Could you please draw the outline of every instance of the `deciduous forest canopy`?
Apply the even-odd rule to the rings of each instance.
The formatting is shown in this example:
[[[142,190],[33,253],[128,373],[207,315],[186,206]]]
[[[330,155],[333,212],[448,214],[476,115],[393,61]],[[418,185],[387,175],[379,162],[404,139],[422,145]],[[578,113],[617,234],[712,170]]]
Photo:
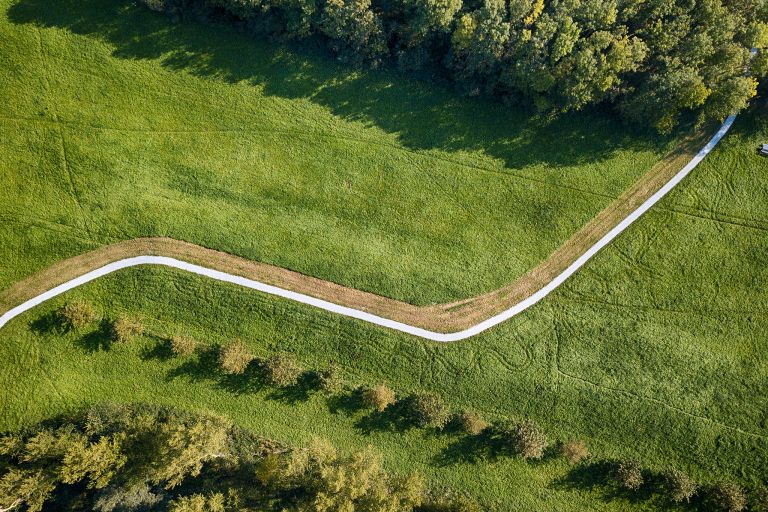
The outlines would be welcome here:
[[[422,480],[418,475],[403,476],[391,475],[382,467],[382,456],[370,448],[345,456],[327,442],[317,439],[307,448],[291,448],[234,426],[225,418],[205,413],[190,413],[169,408],[141,404],[131,405],[101,404],[65,417],[59,417],[19,435],[0,435],[0,510],[22,509],[32,512],[44,510],[91,510],[105,512],[124,510],[166,510],[174,512],[241,510],[322,511],[353,510],[378,512],[478,510],[469,500],[457,495],[427,493]]]
[[[685,114],[696,113],[699,120],[720,119],[742,108],[755,94],[759,79],[768,73],[768,55],[758,53],[745,76],[752,48],[768,48],[768,2],[762,0],[284,0],[143,0],[149,7],[175,15],[223,16],[247,31],[293,40],[320,34],[341,60],[372,65],[391,59],[406,73],[425,69],[450,77],[462,92],[472,95],[482,94],[510,102],[524,102],[542,111],[559,112],[578,110],[590,105],[609,104],[627,121],[652,125],[661,132],[670,132]]]

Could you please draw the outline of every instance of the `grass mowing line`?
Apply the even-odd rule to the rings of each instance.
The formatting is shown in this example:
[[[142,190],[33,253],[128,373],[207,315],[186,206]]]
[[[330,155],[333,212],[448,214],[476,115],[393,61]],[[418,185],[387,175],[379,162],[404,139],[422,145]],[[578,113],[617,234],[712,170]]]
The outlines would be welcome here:
[[[567,378],[581,383],[593,388],[618,394],[628,396],[636,400],[650,402],[685,416],[710,423],[723,429],[732,431],[741,435],[752,437],[758,439],[768,439],[768,435],[760,433],[748,431],[740,428],[717,420],[709,417],[689,412],[682,408],[671,404],[660,399],[634,392],[629,390],[598,383],[588,379],[568,372],[563,370],[560,365],[561,351],[561,338],[557,329],[555,329],[554,372],[562,378]]]
[[[744,221],[742,222],[733,221],[718,217],[731,216],[717,212],[712,212],[705,210],[697,210],[710,213],[710,216],[683,211],[676,208],[660,208],[660,211],[666,211],[674,214],[686,216],[713,222],[731,225],[739,227],[764,231],[768,231],[768,227],[758,225],[757,223],[749,224],[746,222],[754,222],[753,220],[734,216],[730,217]],[[698,209],[692,209],[695,211]]]
[[[68,158],[64,137],[63,130],[60,124],[57,123],[57,138],[59,142],[59,146],[62,159],[62,165],[67,178],[67,182],[69,187],[69,191],[80,212],[85,229],[92,237],[92,234],[88,228],[86,215],[76,188]]]
[[[51,116],[56,129],[59,149],[62,160],[62,166],[67,179],[69,192],[79,211],[83,222],[83,226],[89,237],[94,237],[88,225],[88,221],[78,192],[74,181],[66,147],[64,136],[64,131],[60,121],[55,102],[49,100],[51,99],[46,97],[46,109],[50,109]],[[47,62],[49,54],[45,50],[41,28],[36,26],[36,32],[44,85],[45,95],[50,96],[53,90],[50,82],[49,73]]]
[[[566,296],[561,296],[558,300],[562,301],[580,303],[600,306],[634,310],[655,311],[668,314],[693,315],[715,319],[719,319],[725,316],[739,315],[748,316],[767,316],[768,312],[756,310],[720,310],[708,311],[692,309],[675,309],[665,308],[643,304],[624,304],[597,300],[586,295],[581,295],[572,297]]]
[[[736,115],[730,115],[702,149],[680,170],[669,177],[675,163],[685,156],[694,138],[663,160],[611,205],[600,213],[549,257],[530,272],[511,284],[493,292],[455,303],[420,307],[342,286],[269,265],[253,262],[186,243],[169,239],[142,239],[115,244],[58,264],[13,286],[0,297],[0,307],[7,310],[0,318],[0,328],[19,314],[54,296],[115,270],[143,264],[161,264],[237,284],[434,341],[449,342],[465,339],[484,331],[518,314],[547,296],[669,192],[693,170],[720,141],[735,121]],[[54,281],[62,284],[42,293],[36,290],[48,288]],[[186,260],[200,261],[205,266],[173,258],[177,254]],[[260,281],[242,275],[263,276]],[[40,294],[23,301],[31,292]],[[236,273],[212,269],[223,267]],[[162,251],[163,256],[146,255]],[[62,283],[70,276],[79,276]]]
[[[594,388],[628,396],[638,400],[651,402],[678,413],[698,420],[702,420],[717,426],[723,429],[732,431],[745,436],[753,437],[759,439],[768,439],[767,435],[748,431],[742,429],[705,416],[703,416],[688,412],[681,408],[670,404],[656,398],[642,395],[623,389],[602,385],[581,377],[562,371],[559,367],[559,359],[556,363],[556,372],[562,376],[582,383]]]
[[[584,195],[615,200],[616,198],[611,195],[561,184],[516,173],[508,169],[502,171],[436,154],[418,151],[394,144],[367,138],[354,137],[336,133],[310,132],[299,130],[246,128],[236,129],[185,130],[178,129],[170,130],[140,128],[122,128],[102,126],[74,121],[55,119],[50,121],[43,119],[16,117],[0,117],[3,120],[37,123],[53,126],[62,125],[84,129],[119,132],[155,134],[222,134],[235,133],[242,134],[267,133],[294,136],[311,135],[315,137],[320,137],[350,141],[388,147],[407,154],[444,162],[470,169],[498,175],[511,179],[517,179],[537,184],[547,188],[554,188],[579,193]]]

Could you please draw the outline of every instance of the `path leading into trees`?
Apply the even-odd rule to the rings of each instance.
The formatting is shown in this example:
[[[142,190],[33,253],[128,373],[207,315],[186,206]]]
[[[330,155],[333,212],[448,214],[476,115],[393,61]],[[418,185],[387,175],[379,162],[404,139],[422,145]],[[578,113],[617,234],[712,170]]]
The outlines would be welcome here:
[[[20,314],[47,300],[83,284],[118,270],[139,265],[164,265],[306,304],[335,313],[438,342],[452,342],[472,337],[522,312],[546,297],[682,181],[709,153],[729,130],[737,116],[733,115],[726,119],[719,129],[703,147],[704,137],[701,133],[690,137],[657,164],[628,190],[602,211],[547,258],[525,275],[500,289],[456,302],[426,306],[418,306],[350,288],[278,267],[256,262],[182,241],[166,238],[142,238],[116,243],[60,262],[17,283],[0,294],[0,328]]]

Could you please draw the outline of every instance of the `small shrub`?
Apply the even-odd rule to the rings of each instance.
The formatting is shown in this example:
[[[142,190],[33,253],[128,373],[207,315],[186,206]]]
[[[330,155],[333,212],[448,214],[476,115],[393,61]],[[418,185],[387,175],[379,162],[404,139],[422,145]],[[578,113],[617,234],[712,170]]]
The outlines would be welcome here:
[[[664,477],[668,493],[671,500],[676,503],[689,502],[696,492],[697,488],[697,484],[686,474],[676,469],[672,469],[667,472]]]
[[[644,482],[642,474],[642,467],[638,460],[629,459],[619,462],[616,473],[616,479],[618,484],[623,488],[632,491],[634,491],[640,488]]]
[[[430,427],[441,428],[445,426],[450,417],[450,410],[441,397],[435,393],[431,392],[422,392],[412,394],[409,398],[409,410],[411,418],[416,425],[420,427]]]
[[[222,370],[228,374],[240,374],[244,373],[248,366],[254,358],[245,344],[240,340],[235,340],[221,347],[219,355],[219,363]]]
[[[180,356],[189,356],[195,352],[197,346],[197,342],[192,338],[188,336],[184,335],[177,335],[172,338],[170,343],[173,353]]]
[[[342,387],[344,382],[343,381],[342,370],[337,364],[332,363],[326,369],[317,372],[317,380],[319,388],[326,393],[330,394],[339,391]]]
[[[132,340],[134,337],[139,336],[144,333],[144,326],[138,318],[126,315],[121,315],[112,323],[112,333],[114,340],[120,343],[126,343]]]
[[[563,444],[561,451],[562,455],[572,464],[576,464],[588,458],[590,454],[584,441],[580,440],[572,440]]]
[[[743,488],[735,484],[728,482],[722,482],[713,486],[711,490],[711,501],[714,506],[725,512],[740,512],[746,509],[747,503],[747,497]]]
[[[68,303],[58,310],[58,316],[63,326],[70,329],[79,329],[85,327],[99,318],[94,307],[91,303],[80,299],[77,299]]]
[[[529,420],[527,420],[515,426],[513,436],[515,450],[525,459],[541,459],[548,444],[547,436],[536,424]]]
[[[477,435],[484,431],[489,425],[479,414],[474,411],[464,410],[459,416],[459,420],[464,431],[471,435]]]
[[[385,384],[378,384],[370,388],[367,388],[363,393],[363,401],[366,406],[374,408],[379,412],[383,412],[387,407],[396,403],[397,402],[395,392]]]
[[[280,387],[287,387],[296,384],[303,371],[299,364],[291,354],[283,352],[279,352],[269,357],[264,363],[264,369],[267,380],[273,385]]]

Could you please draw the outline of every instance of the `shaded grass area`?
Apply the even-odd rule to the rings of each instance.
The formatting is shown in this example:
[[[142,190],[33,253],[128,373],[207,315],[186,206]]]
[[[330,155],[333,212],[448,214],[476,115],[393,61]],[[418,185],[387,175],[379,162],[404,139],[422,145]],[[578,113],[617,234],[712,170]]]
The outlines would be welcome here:
[[[579,114],[548,121],[499,104],[457,98],[451,91],[384,71],[358,71],[338,65],[311,41],[298,48],[274,45],[220,26],[188,22],[173,24],[165,17],[123,0],[61,1],[5,0],[0,4],[0,32],[4,48],[0,86],[6,100],[0,108],[0,172],[7,185],[0,193],[0,241],[0,288],[60,259],[109,242],[142,236],[170,236],[418,304],[449,301],[494,289],[523,274],[551,252],[652,165],[670,145],[670,141],[634,133],[597,114]]]

